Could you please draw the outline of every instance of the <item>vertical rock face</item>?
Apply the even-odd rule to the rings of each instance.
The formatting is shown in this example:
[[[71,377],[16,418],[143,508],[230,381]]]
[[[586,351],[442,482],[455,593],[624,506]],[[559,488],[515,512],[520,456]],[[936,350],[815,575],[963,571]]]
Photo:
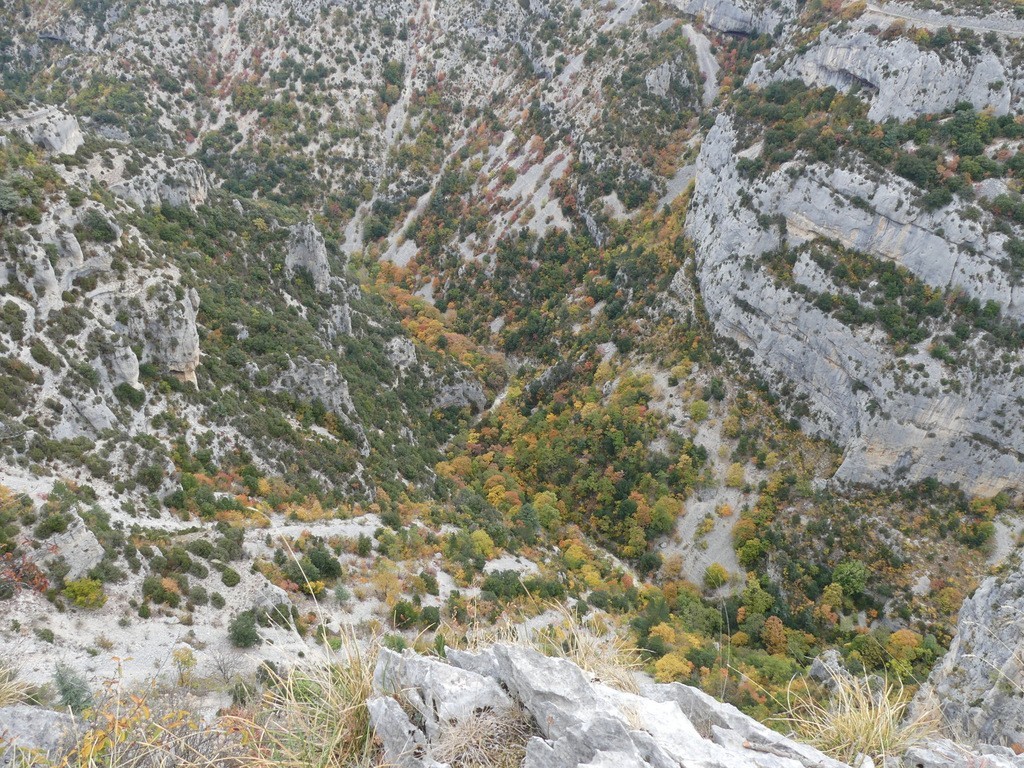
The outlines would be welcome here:
[[[460,371],[452,376],[452,380],[438,383],[434,403],[435,408],[461,407],[470,406],[476,412],[482,411],[486,406],[486,397],[481,384],[477,379],[467,372]]]
[[[118,347],[105,354],[101,361],[112,386],[124,383],[134,388],[139,388],[139,361],[133,350],[128,347]]]
[[[137,334],[144,339],[144,361],[152,361],[187,382],[196,383],[196,372],[200,359],[199,337],[195,318],[199,307],[199,295],[194,289],[182,290],[159,276],[148,281],[144,293],[143,316],[132,322]]]
[[[890,118],[906,120],[951,109],[959,102],[970,102],[977,110],[988,109],[998,115],[1006,114],[1011,106],[1011,78],[1001,57],[990,51],[976,55],[945,59],[933,51],[923,50],[909,40],[902,38],[886,42],[873,35],[856,29],[842,33],[826,30],[807,52],[786,62],[778,69],[771,72],[764,61],[754,66],[747,80],[747,84],[762,85],[775,81],[799,79],[811,86],[823,87],[832,86],[842,91],[856,85],[867,87],[871,105],[868,117],[880,122]]]
[[[15,130],[28,140],[57,155],[73,155],[85,141],[77,119],[73,116],[54,107],[28,110],[5,120],[0,120],[0,129]]]
[[[760,33],[773,33],[778,25],[783,24],[794,17],[796,4],[793,0],[788,0],[778,3],[765,3],[752,0],[673,0],[673,4],[684,13],[703,16],[705,23],[721,32],[745,34]]]
[[[929,676],[928,683],[919,696],[919,701],[933,697],[953,730],[971,739],[999,744],[1024,743],[1024,565],[1018,564],[1006,576],[988,578],[963,605],[959,613],[957,634],[948,651]]]
[[[330,288],[331,274],[324,237],[310,221],[296,225],[291,228],[285,264],[286,271],[289,276],[293,276],[298,268],[308,271],[317,292],[325,292]]]
[[[981,301],[998,300],[1007,316],[1019,320],[1024,314],[1020,291],[1003,272],[1003,234],[985,234],[984,227],[961,216],[956,206],[929,215],[906,203],[913,195],[904,181],[890,177],[877,181],[854,170],[791,163],[751,186],[737,171],[739,148],[730,118],[720,117],[702,147],[687,229],[696,244],[697,273],[704,302],[718,332],[735,340],[770,381],[788,380],[811,404],[805,426],[847,446],[838,478],[856,483],[935,477],[981,495],[1018,485],[1024,471],[1024,434],[1005,431],[1003,413],[1024,420],[1013,378],[983,366],[948,368],[928,354],[928,342],[898,354],[882,333],[871,327],[849,327],[817,307],[798,287],[822,291],[824,279],[810,262],[796,265],[793,286],[779,282],[756,260],[784,245],[792,248],[815,239],[856,249],[882,260],[896,261],[936,290],[962,290]],[[680,295],[689,290],[682,272],[672,284]],[[923,373],[917,384],[908,384],[906,370]],[[1006,351],[1013,361],[1020,362],[1020,351]]]

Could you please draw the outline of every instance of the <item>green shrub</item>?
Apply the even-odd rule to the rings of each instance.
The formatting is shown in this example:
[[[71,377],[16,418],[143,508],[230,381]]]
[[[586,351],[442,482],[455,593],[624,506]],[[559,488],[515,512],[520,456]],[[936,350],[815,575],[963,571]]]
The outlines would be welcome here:
[[[146,396],[144,391],[131,386],[127,382],[123,382],[115,387],[113,391],[119,401],[137,409],[145,403]]]
[[[841,586],[844,594],[852,597],[861,594],[867,586],[869,573],[865,564],[858,560],[850,560],[840,563],[833,572],[833,581]]]
[[[75,233],[79,240],[106,243],[114,242],[118,237],[116,229],[102,213],[94,209],[89,209],[74,228]]]
[[[418,620],[418,612],[415,606],[408,601],[403,600],[397,602],[392,609],[392,623],[395,628],[402,629],[411,627]]]
[[[61,362],[59,358],[51,352],[47,346],[42,341],[37,341],[30,346],[30,354],[35,361],[55,371],[61,369]]]
[[[151,492],[156,492],[160,487],[164,478],[164,472],[162,467],[156,464],[150,464],[139,469],[136,475],[137,482],[144,486]]]
[[[238,572],[229,567],[225,567],[221,575],[222,582],[229,588],[237,586],[240,582],[241,578]]]
[[[228,630],[229,639],[236,648],[249,648],[259,645],[262,641],[257,630],[255,613],[251,610],[240,613],[231,620]]]
[[[52,644],[55,642],[55,635],[51,628],[36,628],[34,631],[37,637],[45,642]]]
[[[75,714],[80,714],[91,708],[93,703],[93,696],[88,684],[84,677],[67,664],[57,662],[54,674],[54,684],[57,689],[61,705]]]
[[[724,567],[718,563],[713,563],[707,567],[704,573],[703,578],[704,585],[709,589],[716,589],[724,585],[728,579],[728,573]]]
[[[185,545],[186,550],[192,554],[209,560],[214,554],[214,547],[212,543],[205,539],[196,539],[189,542]]]
[[[180,603],[180,595],[172,589],[168,589],[164,584],[163,579],[159,576],[155,574],[151,574],[143,579],[142,591],[143,597],[157,603],[165,604],[172,608],[177,608]]]
[[[441,620],[440,612],[438,608],[434,606],[427,606],[420,612],[419,622],[425,629],[432,630],[436,629],[440,626]]]
[[[337,579],[341,574],[341,566],[339,561],[324,546],[319,546],[310,550],[307,555],[309,560],[315,567],[319,573],[321,578],[330,579]]]
[[[62,594],[77,607],[87,609],[96,609],[101,607],[105,604],[107,599],[103,589],[103,584],[98,579],[84,578],[67,583]]]
[[[366,557],[370,555],[372,551],[372,539],[368,536],[364,534],[360,534],[357,543],[357,552],[359,556]]]
[[[35,526],[33,532],[35,537],[40,540],[45,539],[55,534],[65,532],[68,528],[71,518],[67,515],[57,512],[52,512]]]
[[[422,571],[419,575],[423,582],[427,593],[434,596],[439,595],[439,586],[438,581],[435,575],[426,571]]]
[[[696,422],[702,422],[707,419],[710,411],[708,402],[704,400],[695,400],[690,407],[690,417]]]
[[[518,572],[511,570],[504,570],[491,573],[485,578],[481,590],[492,593],[498,598],[509,600],[524,595],[526,591]]]

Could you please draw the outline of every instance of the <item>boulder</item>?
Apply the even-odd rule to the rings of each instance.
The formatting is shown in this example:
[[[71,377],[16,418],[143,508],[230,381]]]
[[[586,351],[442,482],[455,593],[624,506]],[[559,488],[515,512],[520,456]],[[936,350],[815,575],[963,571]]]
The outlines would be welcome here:
[[[987,768],[1019,768],[1024,765],[1024,757],[1016,756],[1010,748],[987,748],[975,751],[966,749],[963,745],[946,739],[940,739],[928,743],[910,748],[903,757],[903,764],[915,768],[962,768],[966,766],[983,766]]]
[[[382,747],[384,764],[398,768],[434,768],[440,764],[428,758],[423,757],[426,747],[426,739],[422,732],[412,722],[397,700],[389,697],[375,697],[368,700],[367,705],[371,724]]]
[[[65,531],[47,538],[44,542],[45,546],[38,550],[40,565],[47,567],[59,560],[63,560],[68,568],[67,581],[75,580],[86,576],[89,571],[100,563],[104,555],[104,549],[96,537],[77,514],[72,513],[70,523]]]
[[[524,768],[579,768],[583,766],[621,768],[850,768],[815,749],[773,730],[695,688],[678,684],[642,684],[638,693],[624,692],[594,681],[570,660],[546,657],[527,647],[496,645],[477,652],[447,650],[447,663],[439,659],[382,650],[374,675],[375,696],[368,703],[370,718],[387,764],[407,768],[438,768],[436,746],[447,728],[460,728],[481,713],[513,713],[520,708],[530,716],[534,735],[526,734]],[[939,767],[988,764],[998,768],[1016,768],[1022,764],[1008,749],[992,747],[972,751],[941,739],[915,746],[906,756],[888,756],[885,764],[894,768]],[[855,763],[856,768],[869,768],[875,762],[861,755]]]
[[[810,747],[794,744],[729,706],[720,704],[701,692],[680,685],[643,687],[639,694],[623,692],[592,681],[569,660],[549,658],[527,648],[498,645],[477,654],[449,651],[450,663],[494,678],[531,714],[543,738],[528,742],[526,766],[602,765],[615,758],[620,765],[734,767],[750,766],[798,768],[807,760],[824,768],[839,768],[840,764]]]
[[[15,750],[30,750],[46,758],[55,759],[71,748],[80,726],[74,717],[68,714],[47,710],[40,707],[24,705],[16,705],[0,708],[0,768],[7,768],[16,764],[22,764],[15,754]]]
[[[481,710],[509,710],[514,703],[492,678],[453,666],[437,663],[424,657],[413,655],[401,655],[382,648],[375,670],[374,683],[376,690],[394,695],[401,695],[416,711],[422,720],[427,737],[436,740],[444,726],[465,721]]]

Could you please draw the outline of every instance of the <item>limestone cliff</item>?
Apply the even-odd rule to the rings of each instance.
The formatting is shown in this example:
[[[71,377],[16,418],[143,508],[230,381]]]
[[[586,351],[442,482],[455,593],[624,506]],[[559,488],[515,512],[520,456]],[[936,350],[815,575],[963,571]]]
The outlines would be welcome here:
[[[856,483],[935,477],[984,495],[1018,484],[1024,465],[1024,438],[1015,431],[1006,432],[1002,414],[1022,419],[1015,381],[986,366],[951,367],[932,357],[925,343],[899,354],[873,329],[847,326],[811,302],[805,289],[822,291],[812,268],[797,262],[793,286],[779,281],[758,264],[758,256],[822,238],[900,264],[925,283],[943,291],[962,290],[982,301],[998,300],[1012,319],[1022,317],[1020,290],[1002,270],[1003,234],[986,234],[982,225],[965,219],[955,205],[929,215],[906,202],[911,196],[906,183],[896,178],[872,179],[856,171],[795,162],[748,187],[736,169],[742,153],[730,118],[720,117],[702,147],[687,228],[696,245],[697,275],[703,299],[718,332],[737,341],[771,381],[788,380],[811,402],[805,425],[845,446],[844,461],[836,477]],[[681,272],[673,284],[678,293],[688,292],[687,278]],[[908,381],[907,370],[921,374]],[[1006,351],[1016,361],[1020,352]]]
[[[923,703],[933,702],[938,705],[954,730],[973,740],[1001,744],[1024,743],[1024,615],[1024,567],[1018,562],[1006,573],[986,579],[960,609],[957,634],[947,653],[932,672],[918,699]]]
[[[842,92],[854,86],[862,88],[871,103],[869,118],[880,121],[892,118],[903,120],[950,110],[958,103],[967,102],[979,110],[990,110],[996,114],[1006,114],[1019,98],[1019,89],[1007,58],[990,49],[971,54],[962,49],[958,55],[942,57],[936,51],[923,49],[910,40],[902,37],[887,41],[865,31],[874,17],[866,16],[844,31],[824,30],[807,52],[795,56],[787,49],[782,49],[771,58],[756,63],[746,81],[752,85],[797,78],[812,86],[822,87],[833,86]]]

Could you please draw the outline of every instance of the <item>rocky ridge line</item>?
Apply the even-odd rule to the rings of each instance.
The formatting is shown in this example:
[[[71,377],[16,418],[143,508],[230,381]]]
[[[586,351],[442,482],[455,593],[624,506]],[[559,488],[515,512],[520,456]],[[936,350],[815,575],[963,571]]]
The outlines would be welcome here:
[[[482,717],[517,717],[520,708],[527,714],[535,733],[525,744],[524,768],[681,768],[842,768],[847,765],[773,730],[695,688],[678,683],[662,684],[639,682],[637,692],[625,692],[593,680],[570,660],[546,657],[527,647],[496,645],[478,652],[448,651],[447,662],[407,652],[403,655],[382,649],[374,675],[377,695],[368,702],[371,720],[383,748],[385,763],[403,768],[441,768],[447,764],[433,757],[452,729],[472,728],[474,719]],[[1024,764],[1024,758],[1015,758],[1008,749],[986,748],[984,756],[972,754],[957,744],[941,739],[911,748],[903,757],[886,759],[886,766],[944,768],[982,760],[992,768],[1009,768]],[[860,757],[859,768],[875,765],[870,758]]]

